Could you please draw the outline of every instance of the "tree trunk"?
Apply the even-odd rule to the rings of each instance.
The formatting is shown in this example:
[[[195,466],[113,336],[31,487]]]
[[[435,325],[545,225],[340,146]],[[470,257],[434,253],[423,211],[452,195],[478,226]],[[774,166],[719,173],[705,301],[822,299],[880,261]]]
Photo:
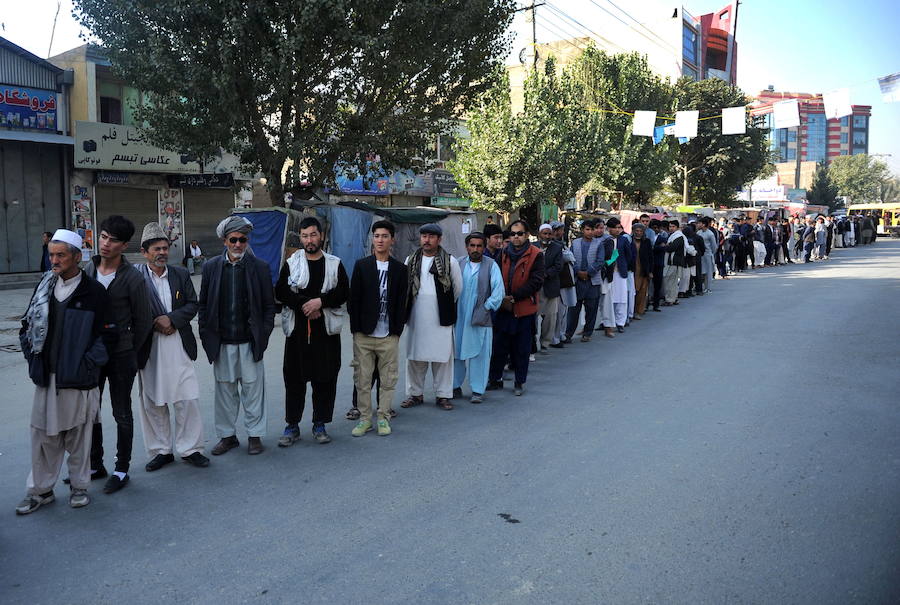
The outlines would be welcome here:
[[[688,178],[689,170],[687,166],[684,166],[683,169],[684,173],[683,184],[683,197],[682,204],[687,206],[689,202],[688,187]]]

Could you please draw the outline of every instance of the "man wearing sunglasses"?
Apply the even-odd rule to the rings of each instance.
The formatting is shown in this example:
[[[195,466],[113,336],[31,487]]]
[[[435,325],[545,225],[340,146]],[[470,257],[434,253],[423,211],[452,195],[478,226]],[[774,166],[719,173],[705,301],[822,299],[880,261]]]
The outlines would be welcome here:
[[[267,263],[255,257],[249,248],[249,234],[254,227],[250,221],[238,215],[232,215],[221,221],[217,228],[217,235],[222,239],[226,249],[224,254],[212,258],[203,265],[198,317],[201,342],[209,360],[213,365],[215,381],[215,431],[220,440],[210,453],[220,455],[239,445],[235,427],[240,406],[244,406],[244,421],[248,436],[248,454],[260,454],[264,449],[260,439],[266,432],[264,353],[274,324],[275,307],[271,273]]]

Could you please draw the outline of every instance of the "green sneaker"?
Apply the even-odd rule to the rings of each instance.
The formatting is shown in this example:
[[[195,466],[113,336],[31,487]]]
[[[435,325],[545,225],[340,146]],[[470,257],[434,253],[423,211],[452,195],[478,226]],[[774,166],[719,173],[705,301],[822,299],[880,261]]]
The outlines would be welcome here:
[[[365,435],[365,434],[373,429],[371,421],[367,420],[360,420],[353,429],[351,433],[353,437],[360,437]]]
[[[381,436],[391,435],[391,428],[388,420],[383,418],[378,420],[377,425],[377,435]]]

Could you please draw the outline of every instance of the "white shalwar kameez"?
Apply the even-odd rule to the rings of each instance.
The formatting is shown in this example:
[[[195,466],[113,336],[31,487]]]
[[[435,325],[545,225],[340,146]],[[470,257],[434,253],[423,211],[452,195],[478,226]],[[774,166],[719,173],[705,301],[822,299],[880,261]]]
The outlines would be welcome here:
[[[168,336],[154,330],[152,334],[152,346],[149,358],[144,368],[139,371],[140,408],[145,446],[151,456],[172,453],[172,441],[169,406],[173,408],[175,416],[175,449],[182,458],[203,450],[203,425],[198,403],[199,397],[199,386],[193,363],[185,351],[178,331]],[[172,296],[168,281],[168,268],[161,277],[150,271],[151,279],[161,302],[167,313],[172,311]]]
[[[440,398],[452,398],[454,347],[454,326],[440,326],[437,294],[434,277],[430,272],[435,257],[421,256],[420,287],[414,303],[406,329],[407,339],[407,396],[423,396],[425,375],[430,362],[436,396]],[[462,279],[458,262],[449,256],[450,273],[452,282],[454,306],[462,290]]]

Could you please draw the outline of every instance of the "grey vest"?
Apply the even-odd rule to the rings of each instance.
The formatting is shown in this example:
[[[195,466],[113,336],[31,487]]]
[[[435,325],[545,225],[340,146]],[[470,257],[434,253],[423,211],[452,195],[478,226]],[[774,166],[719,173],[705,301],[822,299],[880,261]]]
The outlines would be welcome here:
[[[472,326],[491,327],[492,325],[491,313],[485,308],[485,304],[491,293],[491,282],[490,275],[495,261],[484,254],[482,258],[478,278],[478,292],[472,314]],[[464,257],[458,260],[463,279],[465,276],[465,267],[468,261],[468,257]]]

